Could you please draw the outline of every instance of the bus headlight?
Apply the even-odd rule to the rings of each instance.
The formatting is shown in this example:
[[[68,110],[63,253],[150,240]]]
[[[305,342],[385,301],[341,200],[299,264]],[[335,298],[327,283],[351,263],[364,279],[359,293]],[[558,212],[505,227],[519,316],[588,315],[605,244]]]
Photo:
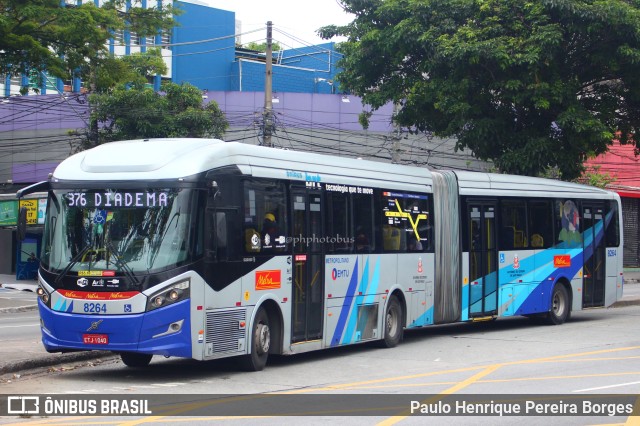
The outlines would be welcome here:
[[[50,307],[50,296],[48,292],[42,287],[38,285],[36,292],[36,293],[39,298],[46,306]]]
[[[156,292],[149,296],[147,304],[146,311],[149,311],[181,301],[190,298],[190,283],[188,279],[168,286],[163,289]]]

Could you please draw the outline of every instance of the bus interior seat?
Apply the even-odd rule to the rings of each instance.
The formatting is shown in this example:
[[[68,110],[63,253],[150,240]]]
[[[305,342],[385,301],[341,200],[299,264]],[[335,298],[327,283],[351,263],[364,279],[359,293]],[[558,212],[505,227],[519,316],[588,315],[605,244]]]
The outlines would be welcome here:
[[[534,248],[540,248],[544,246],[544,241],[543,237],[539,234],[533,234],[531,237],[531,246]]]

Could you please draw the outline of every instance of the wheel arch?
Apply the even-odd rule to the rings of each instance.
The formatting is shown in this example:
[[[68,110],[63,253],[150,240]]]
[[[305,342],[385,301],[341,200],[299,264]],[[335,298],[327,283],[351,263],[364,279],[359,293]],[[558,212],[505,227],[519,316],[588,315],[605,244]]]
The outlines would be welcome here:
[[[549,294],[549,313],[553,308],[552,302],[553,292],[553,288],[557,285],[562,285],[567,292],[569,300],[568,301],[569,307],[569,311],[572,312],[573,303],[573,299],[574,295],[570,280],[564,276],[560,276],[554,283]]]
[[[391,297],[395,296],[398,300],[400,304],[402,311],[402,321],[401,323],[403,328],[407,328],[407,303],[405,295],[403,291],[399,288],[396,288],[391,291],[386,299],[384,308],[383,312],[386,312],[386,308],[388,304]],[[384,322],[383,325],[384,327]]]
[[[269,319],[269,328],[271,335],[271,344],[269,350],[269,354],[281,354],[283,346],[283,338],[284,322],[281,308],[275,300],[268,298],[261,301],[261,303],[256,305],[252,316],[250,330],[252,329],[257,313],[260,309],[264,309]],[[252,338],[251,333],[249,338]],[[253,342],[249,342],[250,345]]]

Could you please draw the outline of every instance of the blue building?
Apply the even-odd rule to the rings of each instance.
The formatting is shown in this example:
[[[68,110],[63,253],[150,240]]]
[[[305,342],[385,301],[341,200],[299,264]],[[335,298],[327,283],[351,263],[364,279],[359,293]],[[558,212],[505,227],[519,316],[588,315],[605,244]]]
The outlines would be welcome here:
[[[196,0],[173,1],[174,6],[184,12],[175,18],[178,24],[170,34],[159,34],[154,37],[139,37],[130,31],[116,32],[108,45],[109,53],[116,55],[128,55],[159,47],[168,69],[165,75],[156,77],[152,85],[158,91],[162,80],[170,80],[176,83],[188,83],[206,91],[263,91],[265,82],[265,54],[244,49],[239,44],[241,37],[237,30],[241,27],[235,18],[235,12],[210,7]],[[336,65],[339,55],[335,50],[335,42],[313,46],[308,46],[273,52],[273,91],[280,92],[313,93],[338,93],[333,83],[337,69]],[[70,93],[84,93],[83,82],[77,78],[65,81],[44,75],[44,83],[38,88],[41,94]],[[6,77],[0,80],[0,94],[6,97],[19,94],[21,87],[28,86],[35,88],[37,83],[31,76]],[[161,7],[163,0],[141,0],[142,7]],[[66,4],[71,6],[83,3],[83,0],[67,0]],[[98,6],[105,0],[84,0],[84,2],[93,2]]]

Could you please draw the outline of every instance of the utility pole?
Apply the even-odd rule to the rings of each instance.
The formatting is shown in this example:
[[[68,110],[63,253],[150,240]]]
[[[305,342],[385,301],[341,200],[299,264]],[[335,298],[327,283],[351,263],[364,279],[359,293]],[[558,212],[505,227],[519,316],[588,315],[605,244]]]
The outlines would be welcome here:
[[[400,105],[396,102],[394,105],[393,118],[394,116],[394,127],[395,129],[392,138],[393,142],[391,155],[392,159],[392,163],[396,164],[400,163],[400,148],[399,143],[401,139],[402,135],[401,127],[397,121],[397,116],[400,111]]]
[[[264,127],[263,132],[263,146],[272,147],[271,135],[272,137],[273,123],[272,98],[272,21],[267,21],[266,53],[265,80],[265,103],[263,117],[263,123]]]

